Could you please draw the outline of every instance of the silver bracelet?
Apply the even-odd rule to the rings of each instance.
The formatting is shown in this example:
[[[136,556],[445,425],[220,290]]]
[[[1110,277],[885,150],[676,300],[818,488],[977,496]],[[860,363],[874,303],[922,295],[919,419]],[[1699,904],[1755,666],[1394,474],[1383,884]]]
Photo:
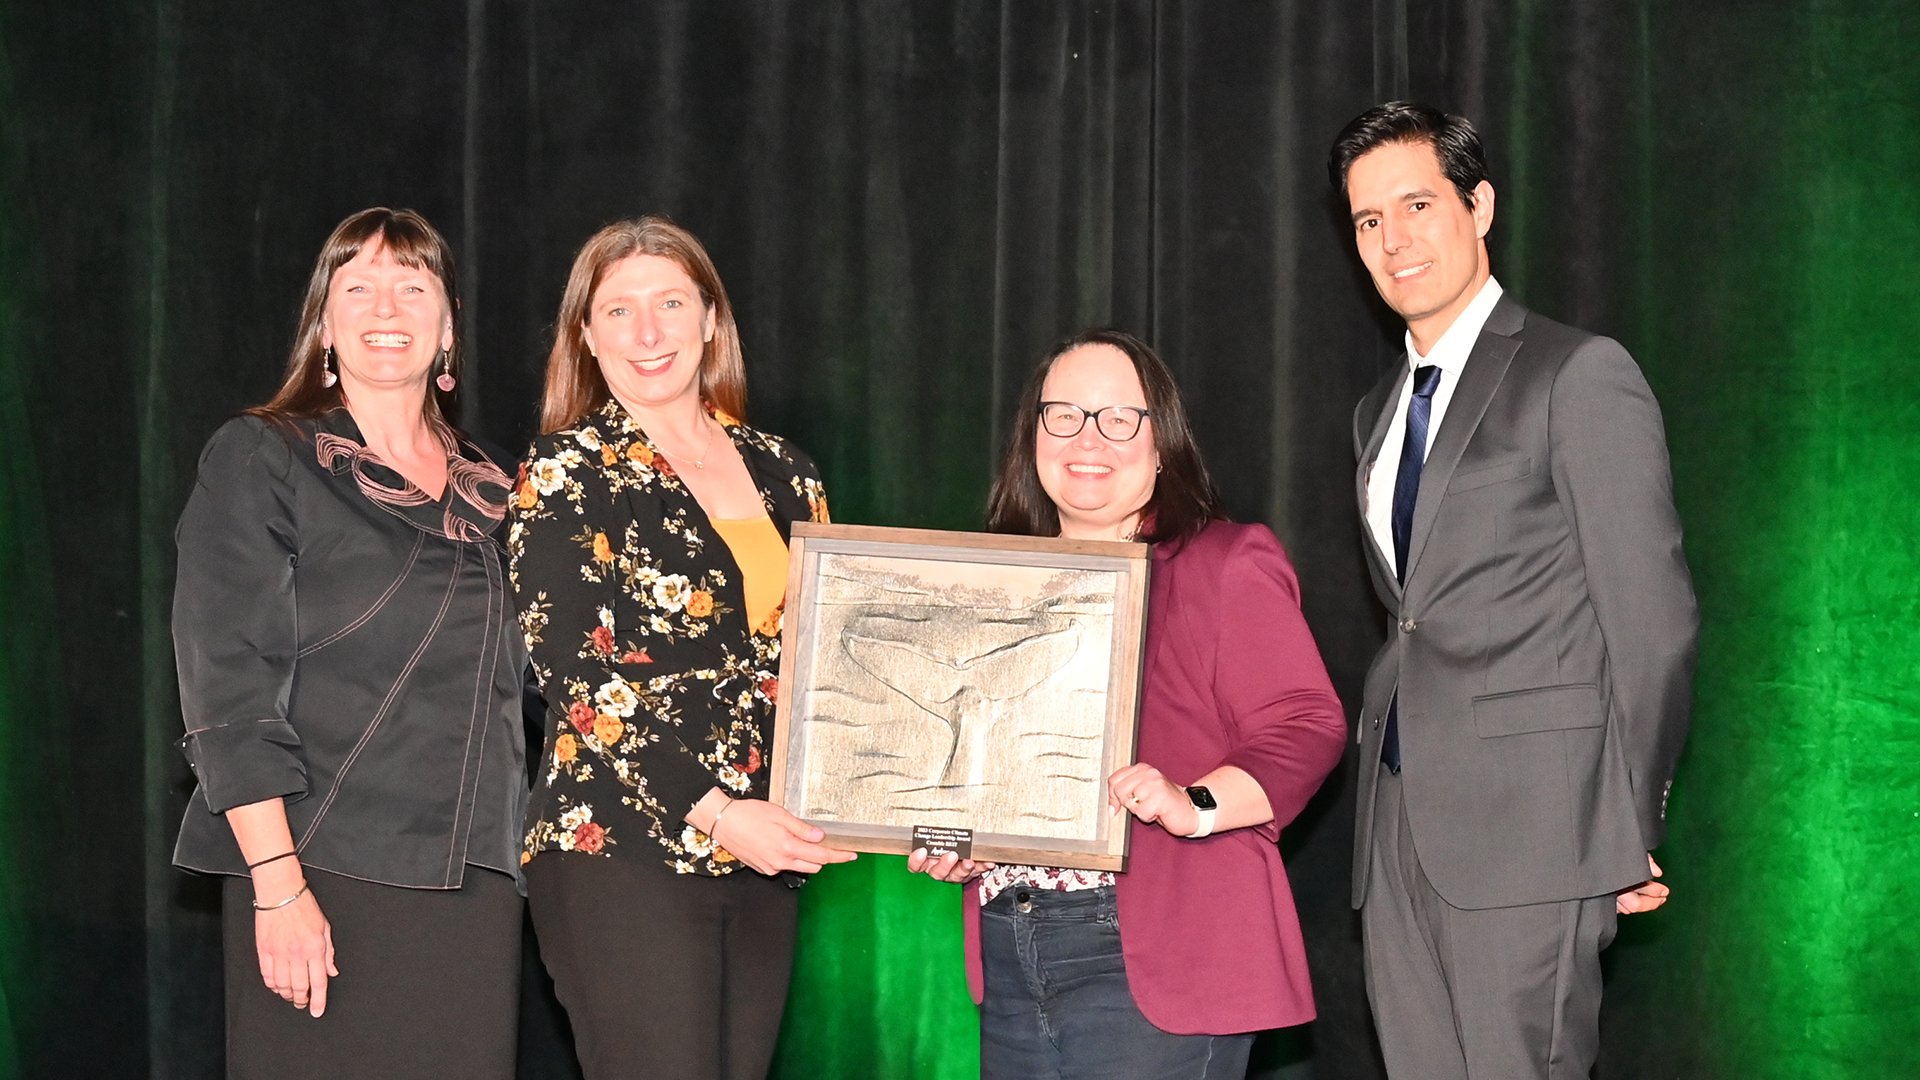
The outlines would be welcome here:
[[[706,831],[709,838],[717,842],[717,827],[724,814],[739,800],[729,797],[721,810],[717,812]]]
[[[268,911],[280,909],[292,904],[309,891],[310,883],[305,882],[296,893],[284,900],[270,905],[262,905],[256,899],[252,903],[253,908],[257,911]]]

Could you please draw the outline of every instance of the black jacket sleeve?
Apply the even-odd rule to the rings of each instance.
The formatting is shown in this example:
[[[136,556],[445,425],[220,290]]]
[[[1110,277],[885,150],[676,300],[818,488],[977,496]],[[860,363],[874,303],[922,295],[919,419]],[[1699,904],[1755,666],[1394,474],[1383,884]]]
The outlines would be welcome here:
[[[220,428],[202,453],[196,482],[176,532],[179,556],[173,610],[173,632],[186,736],[180,744],[199,781],[206,809],[215,813],[277,796],[304,797],[309,787],[298,736],[286,716],[298,645],[294,579],[298,547],[290,481],[291,447],[282,434],[258,418],[241,417]]]

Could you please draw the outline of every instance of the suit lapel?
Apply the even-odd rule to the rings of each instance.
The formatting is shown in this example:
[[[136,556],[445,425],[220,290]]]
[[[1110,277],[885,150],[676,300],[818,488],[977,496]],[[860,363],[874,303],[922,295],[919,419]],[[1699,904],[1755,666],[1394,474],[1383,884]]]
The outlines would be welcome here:
[[[1373,417],[1371,430],[1359,454],[1356,472],[1356,505],[1360,511],[1360,530],[1377,593],[1385,600],[1396,602],[1400,595],[1400,587],[1389,554],[1380,549],[1367,518],[1368,486],[1371,470],[1377,466],[1390,420],[1392,408],[1409,373],[1406,357],[1402,352],[1393,368],[1364,400],[1356,412],[1357,417]]]
[[[1524,320],[1525,309],[1504,295],[1495,307],[1469,355],[1468,360],[1424,463],[1409,538],[1409,552],[1404,580],[1412,580],[1453,473],[1521,343],[1514,335]]]

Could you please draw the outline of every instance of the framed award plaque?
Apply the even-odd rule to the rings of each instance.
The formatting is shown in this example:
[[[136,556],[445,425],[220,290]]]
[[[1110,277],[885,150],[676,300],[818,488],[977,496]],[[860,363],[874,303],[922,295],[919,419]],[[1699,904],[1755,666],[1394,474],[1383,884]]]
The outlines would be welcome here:
[[[1146,544],[800,523],[793,527],[771,773],[771,800],[826,831],[828,844],[859,851],[957,850],[973,859],[1105,870],[1124,870],[1128,815],[1108,810],[1105,777],[1134,759],[1149,563]]]

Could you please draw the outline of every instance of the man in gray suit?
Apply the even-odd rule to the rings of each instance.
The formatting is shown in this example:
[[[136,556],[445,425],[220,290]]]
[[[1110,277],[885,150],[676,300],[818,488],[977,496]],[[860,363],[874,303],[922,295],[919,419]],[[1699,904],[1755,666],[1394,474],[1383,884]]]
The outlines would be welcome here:
[[[1406,356],[1356,407],[1357,489],[1374,586],[1389,615],[1389,637],[1368,674],[1360,719],[1354,903],[1361,909],[1369,995],[1389,1074],[1419,1080],[1586,1079],[1597,1054],[1601,951],[1613,938],[1617,914],[1656,908],[1668,895],[1650,851],[1663,839],[1667,795],[1687,729],[1698,620],[1674,505],[1661,414],[1636,364],[1619,343],[1542,318],[1505,295],[1491,275],[1486,244],[1495,206],[1478,135],[1465,119],[1399,101],[1369,110],[1344,129],[1330,155],[1330,179],[1350,210],[1359,254],[1385,302],[1406,321]]]

